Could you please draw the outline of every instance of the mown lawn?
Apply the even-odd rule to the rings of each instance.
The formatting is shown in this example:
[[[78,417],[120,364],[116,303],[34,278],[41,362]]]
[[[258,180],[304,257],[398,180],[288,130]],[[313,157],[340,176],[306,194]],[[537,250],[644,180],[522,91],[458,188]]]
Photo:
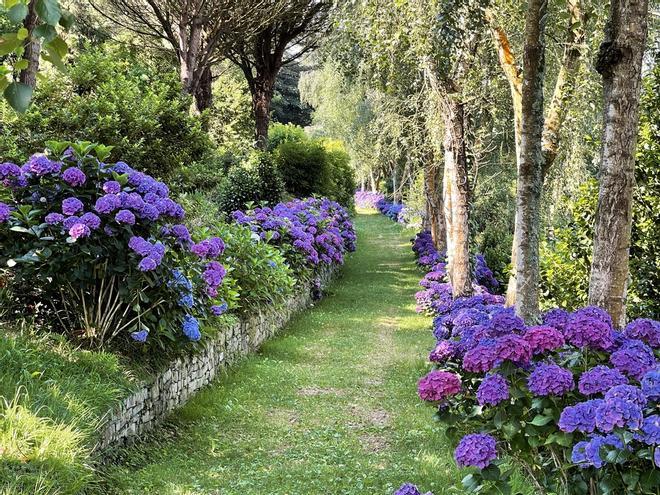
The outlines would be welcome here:
[[[420,275],[414,264],[409,239],[413,233],[381,216],[362,214],[355,219],[359,235],[359,250],[348,259],[341,279],[332,285],[325,299],[293,321],[283,335],[267,343],[259,354],[251,357],[223,379],[200,394],[145,442],[123,453],[116,464],[106,470],[103,493],[152,494],[391,494],[403,481],[412,481],[438,495],[452,487],[458,487],[463,474],[455,467],[451,450],[442,434],[442,426],[432,420],[432,410],[416,397],[416,381],[428,369],[425,360],[432,342],[428,318],[415,314],[413,297]]]

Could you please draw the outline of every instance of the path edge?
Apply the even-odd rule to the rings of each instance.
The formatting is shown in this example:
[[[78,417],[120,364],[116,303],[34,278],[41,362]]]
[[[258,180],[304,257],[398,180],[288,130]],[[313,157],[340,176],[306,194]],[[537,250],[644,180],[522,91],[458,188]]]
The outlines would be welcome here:
[[[138,385],[134,392],[125,398],[104,416],[98,431],[98,440],[91,450],[103,458],[105,454],[117,448],[134,443],[139,436],[155,428],[170,414],[184,405],[200,390],[211,383],[224,370],[260,348],[263,343],[273,337],[287,325],[292,318],[312,305],[319,288],[326,288],[341,272],[341,265],[329,265],[317,269],[309,280],[301,285],[279,309],[263,308],[252,312],[223,330],[215,337],[204,342],[197,352],[178,357],[154,376]]]

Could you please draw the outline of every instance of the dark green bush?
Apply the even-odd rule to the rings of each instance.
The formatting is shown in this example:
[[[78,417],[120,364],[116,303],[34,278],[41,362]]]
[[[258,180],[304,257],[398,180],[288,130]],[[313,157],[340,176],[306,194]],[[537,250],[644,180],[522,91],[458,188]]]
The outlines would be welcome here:
[[[208,134],[203,130],[201,118],[189,114],[191,99],[183,95],[177,74],[169,65],[156,59],[148,60],[124,45],[106,44],[95,48],[89,47],[77,55],[66,74],[52,70],[45,72],[37,87],[33,104],[25,114],[17,115],[4,102],[0,104],[0,117],[3,123],[0,138],[0,155],[4,160],[22,163],[36,150],[43,149],[47,140],[85,140],[104,143],[115,147],[110,158],[119,157],[136,168],[152,175],[164,177],[179,167],[201,161],[213,150]]]
[[[234,166],[224,178],[217,190],[215,198],[217,206],[223,214],[228,215],[237,210],[244,210],[248,204],[258,202],[260,190],[259,179],[256,171],[240,166]]]
[[[244,210],[251,203],[266,203],[271,206],[281,201],[284,191],[283,181],[269,153],[255,151],[240,163],[231,167],[222,180],[216,191],[215,197],[219,210],[227,216],[236,210]]]
[[[260,152],[254,152],[249,161],[252,169],[256,172],[259,185],[259,201],[267,202],[270,205],[274,205],[281,201],[284,194],[284,182],[276,166],[270,153]]]
[[[286,141],[280,144],[274,151],[274,156],[280,173],[284,180],[286,189],[292,195],[298,197],[306,197],[314,195],[325,195],[331,189],[331,172],[327,154],[323,146],[320,142],[312,140],[298,141]]]
[[[346,151],[343,144],[339,141],[331,140],[326,140],[324,144],[330,171],[330,187],[325,195],[330,198],[338,202],[349,209],[353,209],[354,196],[356,188],[355,174],[350,165],[350,156]]]

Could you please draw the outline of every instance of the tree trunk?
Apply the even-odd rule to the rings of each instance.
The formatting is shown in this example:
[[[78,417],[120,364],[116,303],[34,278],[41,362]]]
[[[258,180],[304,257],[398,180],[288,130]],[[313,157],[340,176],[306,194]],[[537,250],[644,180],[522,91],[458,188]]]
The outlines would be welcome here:
[[[440,251],[445,251],[447,247],[446,233],[443,206],[442,189],[439,184],[440,180],[440,167],[433,160],[429,160],[429,162],[425,169],[424,182],[425,203],[427,214],[427,228],[430,230],[435,247]]]
[[[464,133],[464,106],[454,98],[455,94],[445,93],[442,99],[442,113],[445,131],[444,138],[444,169],[443,192],[445,215],[447,246],[448,271],[454,298],[471,295],[472,290],[469,261],[469,228],[468,177]]]
[[[201,74],[195,88],[194,93],[195,102],[197,111],[201,113],[212,106],[212,85],[213,81],[211,67],[205,67],[201,73]]]
[[[36,85],[36,78],[39,68],[41,44],[38,38],[32,36],[33,30],[38,26],[38,17],[36,13],[36,0],[30,0],[28,7],[28,13],[23,22],[23,27],[28,30],[29,34],[25,42],[23,58],[28,61],[28,67],[20,71],[19,78],[20,82],[29,86],[34,89]]]
[[[539,269],[539,242],[541,197],[543,182],[543,154],[542,150],[543,116],[543,84],[545,65],[545,48],[544,44],[545,18],[547,11],[547,0],[529,0],[526,20],[523,61],[522,106],[520,157],[517,186],[515,231],[514,235],[516,260],[515,274],[516,278],[516,313],[530,325],[537,321],[539,313],[538,287],[540,278]]]
[[[596,67],[603,79],[603,111],[604,121],[602,139],[599,197],[595,223],[594,246],[589,288],[589,304],[598,306],[608,311],[615,325],[619,327],[625,323],[625,303],[629,269],[628,265],[632,217],[632,195],[634,183],[635,152],[638,129],[642,58],[646,41],[648,0],[611,0],[611,9],[604,40],[600,48]]]
[[[573,89],[581,58],[580,46],[584,43],[585,17],[582,11],[582,0],[566,0],[569,17],[567,28],[564,53],[551,100],[544,123],[542,146],[544,157],[543,174],[544,180],[558,153],[560,141],[560,132],[570,100],[573,94]],[[522,75],[506,34],[502,27],[498,25],[491,11],[487,10],[486,15],[500,64],[509,84],[513,106],[516,153],[516,160],[518,171],[520,166],[522,111]],[[516,297],[516,283],[515,272],[517,263],[516,246],[518,240],[514,238],[512,245],[511,264],[514,270],[509,277],[506,296],[506,306],[514,306]]]
[[[376,193],[378,189],[376,179],[373,170],[370,170],[369,175],[370,182],[371,192]]]
[[[252,102],[255,121],[255,132],[256,148],[266,150],[268,143],[268,131],[270,119],[270,108],[274,90],[274,85],[275,75],[263,75],[257,80],[255,80],[252,86]]]

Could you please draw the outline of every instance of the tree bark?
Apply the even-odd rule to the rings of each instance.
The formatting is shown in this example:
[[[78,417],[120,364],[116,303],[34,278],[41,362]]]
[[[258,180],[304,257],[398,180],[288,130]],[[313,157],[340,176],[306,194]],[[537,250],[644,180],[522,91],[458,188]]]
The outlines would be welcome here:
[[[252,95],[252,104],[255,121],[255,136],[256,148],[266,150],[268,143],[268,131],[270,119],[270,108],[274,91],[274,85],[276,74],[261,74],[259,78],[255,80],[249,85]]]
[[[559,151],[561,128],[571,99],[581,58],[580,46],[584,43],[585,29],[585,18],[582,8],[582,0],[566,0],[569,17],[567,28],[564,53],[545,121],[542,137],[542,146],[544,159],[543,174],[544,180]],[[506,32],[496,22],[492,12],[488,9],[486,16],[501,67],[509,83],[513,107],[517,170],[520,167],[522,111],[522,73],[516,62],[516,58],[511,48]],[[515,273],[517,262],[515,231],[512,245],[511,264],[514,272],[509,277],[506,296],[506,306],[515,306],[516,294],[516,282]]]
[[[212,87],[213,81],[212,72],[210,67],[205,67],[202,71],[196,86],[194,93],[195,102],[197,110],[201,112],[211,107],[213,102],[212,97]]]
[[[445,251],[447,248],[445,223],[442,192],[440,181],[440,167],[433,160],[429,160],[424,172],[424,185],[427,227],[430,230],[435,247],[440,251]]]
[[[36,85],[36,77],[39,69],[41,45],[40,40],[32,35],[34,30],[38,24],[38,17],[36,13],[36,0],[30,0],[28,7],[28,13],[23,22],[23,27],[28,30],[29,34],[25,41],[23,58],[28,61],[28,67],[20,71],[19,78],[19,82],[27,85],[34,89]]]
[[[464,130],[465,119],[463,103],[456,100],[455,94],[445,93],[442,104],[443,118],[445,130],[444,137],[444,168],[443,195],[445,210],[445,215],[447,247],[448,272],[454,298],[472,295],[472,289],[469,260],[469,196],[468,177]]]
[[[540,278],[539,267],[539,246],[541,197],[543,182],[543,154],[542,150],[543,116],[543,84],[545,65],[545,50],[544,41],[547,0],[529,0],[526,20],[523,61],[522,107],[520,157],[517,186],[515,232],[514,236],[516,259],[515,275],[516,279],[516,313],[530,325],[537,321],[539,313],[538,287]]]
[[[615,325],[621,327],[625,322],[625,303],[629,271],[629,253],[632,218],[632,197],[634,182],[635,153],[638,130],[642,59],[647,35],[648,0],[612,0],[604,40],[600,48],[596,67],[603,79],[603,127],[600,172],[600,189],[595,223],[594,246],[589,288],[589,304],[598,306],[608,311]]]
[[[370,170],[369,175],[370,182],[371,192],[376,193],[378,190],[377,183],[373,170]]]

